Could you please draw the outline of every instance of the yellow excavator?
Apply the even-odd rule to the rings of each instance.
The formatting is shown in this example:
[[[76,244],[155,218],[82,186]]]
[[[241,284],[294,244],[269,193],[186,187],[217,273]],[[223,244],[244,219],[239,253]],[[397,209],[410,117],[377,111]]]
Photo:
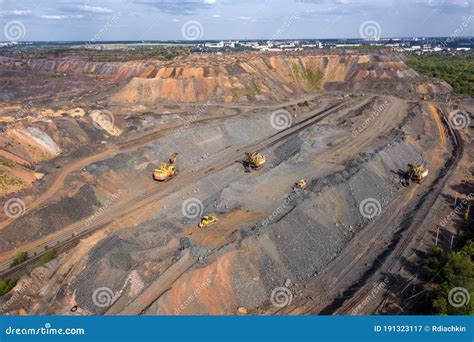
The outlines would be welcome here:
[[[299,189],[304,190],[307,186],[307,182],[303,179],[299,181],[294,184],[293,189],[295,190]]]
[[[154,180],[159,181],[166,181],[172,178],[177,174],[176,165],[176,160],[178,155],[177,153],[173,153],[169,158],[169,163],[163,162],[160,164],[160,168],[154,170],[153,177]]]
[[[212,225],[218,222],[218,220],[217,216],[213,215],[208,215],[210,216],[203,216],[201,219],[199,224],[198,225],[199,228],[204,228]]]
[[[405,177],[406,179],[407,185],[409,185],[411,180],[416,182],[420,184],[425,180],[428,175],[428,170],[424,165],[420,164],[408,164],[408,169]]]
[[[244,165],[247,171],[255,170],[257,171],[261,169],[263,165],[266,161],[266,157],[257,152],[251,152],[253,153],[246,152],[245,154],[246,158],[244,161]]]

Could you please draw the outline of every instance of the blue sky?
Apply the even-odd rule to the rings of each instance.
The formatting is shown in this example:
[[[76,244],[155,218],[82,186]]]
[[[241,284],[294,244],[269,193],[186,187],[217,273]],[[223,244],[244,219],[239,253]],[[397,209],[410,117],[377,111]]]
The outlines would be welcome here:
[[[207,39],[314,38],[359,38],[362,24],[367,21],[374,22],[382,37],[407,36],[451,36],[457,29],[461,36],[472,36],[474,32],[474,0],[270,0],[253,1],[249,0],[101,0],[66,1],[62,0],[0,0],[0,40],[9,40],[6,32],[14,23],[21,28],[21,40],[169,40],[190,38],[185,29],[198,30],[197,37]]]

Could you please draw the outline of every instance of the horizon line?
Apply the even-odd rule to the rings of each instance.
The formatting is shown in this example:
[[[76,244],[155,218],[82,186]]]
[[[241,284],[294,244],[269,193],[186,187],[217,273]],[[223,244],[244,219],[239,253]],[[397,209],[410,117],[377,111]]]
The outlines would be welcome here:
[[[93,41],[95,40],[26,40],[12,41],[8,40],[4,41],[0,41],[0,43],[38,43],[42,42],[55,43],[80,42],[88,42],[91,44],[97,44],[111,42],[156,42],[169,43],[167,42],[194,44],[201,42],[214,41],[271,41],[304,40],[319,40],[323,41],[328,40],[357,40],[371,43],[394,39],[409,39],[430,38],[447,39],[452,38],[449,36],[394,36],[390,37],[382,37],[378,39],[353,38],[342,37],[334,38],[283,38],[279,39],[271,38],[233,38],[211,39],[188,40],[178,39],[171,39],[163,40],[155,39],[125,40],[121,39],[99,40]],[[474,35],[469,36],[458,36],[452,41],[463,39],[473,39]]]

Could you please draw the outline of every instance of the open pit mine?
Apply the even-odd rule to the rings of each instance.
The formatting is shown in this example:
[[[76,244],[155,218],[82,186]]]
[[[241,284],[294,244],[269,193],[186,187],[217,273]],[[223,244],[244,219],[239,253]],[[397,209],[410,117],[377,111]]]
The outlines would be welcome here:
[[[169,61],[91,62],[81,53],[63,58],[52,55],[24,58],[9,56],[0,57],[0,193],[3,209],[0,213],[0,268],[2,279],[16,280],[16,286],[0,299],[1,314],[128,315],[365,314],[411,312],[406,285],[415,282],[420,255],[439,240],[439,220],[451,210],[449,199],[465,197],[461,184],[469,171],[470,127],[453,127],[453,111],[472,113],[472,101],[456,97],[448,83],[419,75],[405,64],[403,56],[379,52],[371,54],[335,52],[329,54],[304,52],[291,54],[261,53],[186,55]]]

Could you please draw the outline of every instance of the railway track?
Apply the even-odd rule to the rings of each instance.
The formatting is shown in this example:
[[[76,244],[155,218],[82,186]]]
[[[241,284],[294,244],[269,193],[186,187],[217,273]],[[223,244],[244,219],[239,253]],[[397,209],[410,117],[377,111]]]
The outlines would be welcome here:
[[[383,274],[389,274],[397,264],[402,256],[412,243],[418,234],[417,228],[421,226],[426,216],[437,199],[440,195],[450,175],[456,168],[463,155],[463,148],[462,139],[458,131],[452,128],[449,124],[445,115],[443,115],[443,121],[448,131],[454,146],[453,153],[439,173],[431,188],[420,200],[418,205],[403,218],[404,226],[394,234],[400,236],[395,241],[395,246],[391,247],[391,250],[382,252],[383,257],[376,259],[384,262],[376,269],[369,270],[370,275],[359,283],[353,285],[351,288],[353,292],[350,298],[346,299],[340,299],[343,303],[339,308],[331,310],[331,309],[324,311],[325,314],[349,314],[358,308],[371,294],[375,287],[383,281]],[[378,302],[371,302],[372,307],[377,307]],[[394,291],[393,285],[390,285],[391,291]]]

